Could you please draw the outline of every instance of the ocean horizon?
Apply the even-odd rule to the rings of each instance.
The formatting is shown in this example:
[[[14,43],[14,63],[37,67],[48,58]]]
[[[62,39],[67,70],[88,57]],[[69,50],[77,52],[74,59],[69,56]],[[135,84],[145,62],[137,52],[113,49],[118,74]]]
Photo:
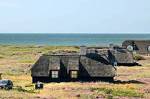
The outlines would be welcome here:
[[[150,40],[150,34],[117,34],[105,34],[91,33],[93,34],[87,33],[75,33],[71,34],[67,33],[33,33],[0,33],[0,44],[3,45],[42,45],[59,46],[79,46],[83,45],[90,46],[109,46],[109,44],[113,44],[112,43],[117,45],[121,45],[123,41],[128,40]]]

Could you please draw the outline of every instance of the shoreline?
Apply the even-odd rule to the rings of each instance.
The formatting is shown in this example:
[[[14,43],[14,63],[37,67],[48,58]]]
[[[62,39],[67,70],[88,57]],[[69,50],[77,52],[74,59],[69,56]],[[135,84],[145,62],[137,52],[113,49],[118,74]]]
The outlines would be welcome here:
[[[11,34],[0,34],[0,44],[3,45],[33,45],[56,46],[80,46],[84,45],[89,46],[109,46],[109,44],[121,45],[123,41],[128,40],[150,40],[150,34],[137,34],[139,35],[132,34],[128,35],[130,34],[13,34],[9,33]]]

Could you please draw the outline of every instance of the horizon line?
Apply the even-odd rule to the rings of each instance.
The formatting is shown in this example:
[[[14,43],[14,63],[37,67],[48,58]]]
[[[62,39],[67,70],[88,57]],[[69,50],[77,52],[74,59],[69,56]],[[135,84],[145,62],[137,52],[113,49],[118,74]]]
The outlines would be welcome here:
[[[44,33],[40,32],[30,32],[32,33],[28,32],[15,32],[17,33],[13,32],[3,33],[0,32],[0,34],[150,34],[150,32],[148,33],[149,32],[145,33],[133,33],[135,32],[131,33],[133,32],[125,33],[126,32],[122,33],[124,32],[120,33],[85,33],[87,32],[83,33],[67,33],[69,32],[65,33],[50,33],[42,32]]]

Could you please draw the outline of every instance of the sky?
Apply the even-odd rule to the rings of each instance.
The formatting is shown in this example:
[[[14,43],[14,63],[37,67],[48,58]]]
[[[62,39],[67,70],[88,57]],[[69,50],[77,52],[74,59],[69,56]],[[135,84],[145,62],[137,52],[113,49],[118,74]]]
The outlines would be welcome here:
[[[0,0],[0,33],[150,33],[150,0]]]

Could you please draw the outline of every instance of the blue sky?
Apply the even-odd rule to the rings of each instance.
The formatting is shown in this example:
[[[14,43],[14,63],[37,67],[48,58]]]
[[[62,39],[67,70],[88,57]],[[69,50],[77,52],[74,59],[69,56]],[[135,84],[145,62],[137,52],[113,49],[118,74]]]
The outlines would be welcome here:
[[[0,0],[0,33],[150,33],[150,0]]]

